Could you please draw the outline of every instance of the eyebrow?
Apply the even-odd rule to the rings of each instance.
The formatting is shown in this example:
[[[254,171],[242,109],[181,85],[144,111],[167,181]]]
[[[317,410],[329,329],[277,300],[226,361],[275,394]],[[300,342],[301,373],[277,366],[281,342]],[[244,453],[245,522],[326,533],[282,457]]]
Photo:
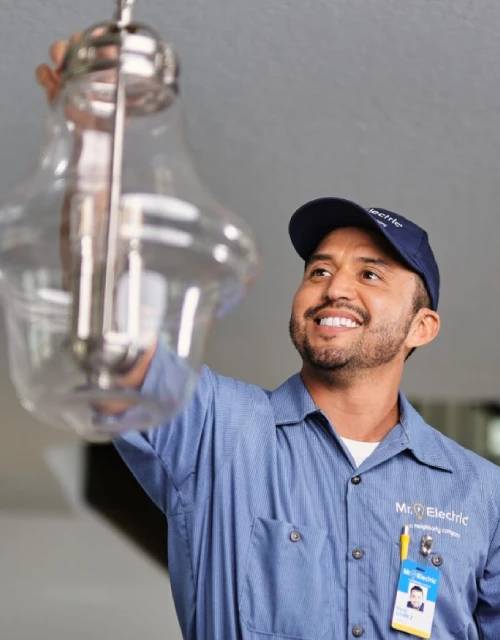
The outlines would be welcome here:
[[[329,254],[324,254],[316,253],[318,254],[313,254],[307,258],[306,262],[305,263],[306,268],[312,263],[320,261],[331,261],[333,257]]]
[[[392,264],[383,258],[379,258],[367,256],[360,256],[355,260],[364,264],[375,265],[390,268]],[[318,253],[310,256],[306,262],[305,267],[307,268],[310,264],[321,261],[332,261],[334,257],[330,254],[324,254]]]
[[[365,264],[370,264],[377,265],[389,268],[391,267],[391,264],[386,260],[381,258],[367,257],[360,257],[356,259],[356,260],[361,262]]]

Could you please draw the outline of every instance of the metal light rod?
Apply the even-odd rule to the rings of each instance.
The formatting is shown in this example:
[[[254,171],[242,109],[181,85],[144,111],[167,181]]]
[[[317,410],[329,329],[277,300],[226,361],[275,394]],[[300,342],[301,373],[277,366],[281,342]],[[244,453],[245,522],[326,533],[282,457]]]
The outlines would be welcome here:
[[[132,13],[135,2],[135,0],[118,0],[117,5],[117,10],[115,15],[115,19],[118,24],[122,28],[126,26],[131,23],[132,17]]]
[[[125,82],[122,73],[122,53],[121,48],[116,73],[115,109],[112,133],[112,142],[109,178],[108,223],[106,231],[107,241],[107,257],[104,277],[102,323],[102,336],[104,340],[104,349],[106,350],[107,343],[113,344],[113,320],[115,313],[115,298],[117,257],[119,238],[119,225],[122,213],[121,208],[123,156],[123,149],[125,128],[126,96]],[[122,0],[118,2],[117,23],[120,29],[121,47],[124,41],[124,34],[131,21],[134,0]],[[138,354],[128,353],[126,357],[134,359]],[[134,281],[136,286],[140,286],[140,277]],[[102,372],[98,372],[98,377],[102,377]],[[108,377],[105,372],[104,377]]]
[[[76,275],[73,314],[72,352],[80,366],[101,389],[115,376],[130,368],[140,355],[139,335],[140,317],[140,300],[143,269],[140,238],[124,238],[119,231],[124,220],[133,220],[135,230],[139,229],[141,217],[139,210],[123,209],[123,168],[126,119],[149,114],[169,107],[176,95],[177,65],[174,52],[151,28],[130,21],[135,0],[120,0],[113,20],[94,25],[86,30],[82,39],[69,51],[65,64],[64,78],[66,82],[106,72],[103,80],[96,81],[79,107],[100,118],[109,119],[109,147],[110,155],[107,178],[105,210],[99,213],[91,201],[83,203],[80,213],[81,267]],[[123,273],[124,257],[127,261],[128,312],[125,325],[117,326],[117,285]],[[97,218],[103,218],[98,245],[104,249],[104,264],[93,250],[92,236]],[[134,88],[129,97],[128,90],[131,84]]]

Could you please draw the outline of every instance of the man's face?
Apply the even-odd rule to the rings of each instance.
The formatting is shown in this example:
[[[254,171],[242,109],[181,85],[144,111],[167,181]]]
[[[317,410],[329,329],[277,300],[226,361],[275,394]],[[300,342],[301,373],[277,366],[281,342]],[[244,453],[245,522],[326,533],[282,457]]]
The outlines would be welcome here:
[[[348,227],[335,230],[324,237],[309,260],[301,283],[294,298],[290,323],[291,338],[306,365],[324,371],[352,371],[376,367],[400,357],[402,363],[407,352],[405,342],[413,317],[413,299],[416,288],[416,276],[395,259],[374,233],[358,228]]]
[[[412,607],[416,609],[420,609],[421,606],[423,601],[423,594],[421,591],[414,589],[413,588],[410,592],[410,602]]]

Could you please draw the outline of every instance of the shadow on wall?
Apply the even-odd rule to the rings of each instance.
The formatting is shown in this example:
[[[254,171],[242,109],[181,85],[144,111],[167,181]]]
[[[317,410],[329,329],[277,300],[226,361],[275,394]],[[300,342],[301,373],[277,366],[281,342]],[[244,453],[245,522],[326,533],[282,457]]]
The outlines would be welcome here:
[[[86,445],[84,468],[84,499],[87,504],[101,514],[113,525],[135,542],[140,548],[166,568],[167,564],[167,527],[165,517],[142,489],[121,459],[113,445],[101,445]]]

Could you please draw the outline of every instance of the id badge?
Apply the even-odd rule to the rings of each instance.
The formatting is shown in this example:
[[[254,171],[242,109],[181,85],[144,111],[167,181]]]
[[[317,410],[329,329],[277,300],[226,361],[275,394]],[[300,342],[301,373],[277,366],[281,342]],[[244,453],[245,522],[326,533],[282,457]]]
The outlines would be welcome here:
[[[423,566],[412,560],[407,559],[402,561],[391,625],[395,629],[399,630],[420,638],[431,638],[431,632],[441,575],[439,569],[429,566]]]

